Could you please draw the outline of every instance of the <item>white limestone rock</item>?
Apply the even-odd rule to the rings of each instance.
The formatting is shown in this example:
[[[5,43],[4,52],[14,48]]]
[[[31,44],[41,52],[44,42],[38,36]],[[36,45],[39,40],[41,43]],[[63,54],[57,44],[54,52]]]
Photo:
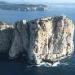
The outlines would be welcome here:
[[[74,49],[73,38],[74,29],[74,25],[70,19],[65,16],[58,16],[54,17],[50,17],[41,19],[34,20],[30,22],[30,46],[31,52],[32,50],[35,57],[36,63],[39,64],[42,62],[48,62],[46,61],[50,62],[53,61],[51,62],[59,61],[63,59],[64,59],[72,54]]]

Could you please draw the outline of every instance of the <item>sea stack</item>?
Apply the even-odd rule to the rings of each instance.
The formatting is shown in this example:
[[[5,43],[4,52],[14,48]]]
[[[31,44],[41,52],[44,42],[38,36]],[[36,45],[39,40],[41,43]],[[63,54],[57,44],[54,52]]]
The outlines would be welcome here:
[[[47,62],[49,63],[59,61],[66,58],[71,56],[73,54],[74,48],[73,38],[74,32],[74,25],[72,21],[73,20],[71,20],[65,16],[53,16],[55,17],[51,17],[41,18],[29,21],[23,20],[16,22],[14,26],[13,24],[13,28],[11,28],[11,30],[14,29],[11,33],[10,35],[10,32],[8,36],[5,36],[7,38],[11,35],[11,38],[9,39],[1,38],[2,40],[0,40],[1,43],[4,43],[4,47],[0,45],[1,49],[0,47],[1,50],[2,48],[3,47],[4,50],[5,48],[9,49],[9,57],[14,58],[20,54],[21,53],[25,54],[28,59],[26,60],[32,61],[30,62],[31,64],[34,60],[36,64],[41,64],[43,62]],[[8,28],[6,28],[3,30],[2,31],[0,27],[0,37],[2,36],[4,37],[4,35],[2,35],[2,33],[4,34],[3,32],[3,31]],[[9,44],[7,48],[7,45],[5,42],[9,42],[7,43]],[[7,41],[12,40],[10,46],[10,42]],[[12,33],[14,33],[13,37],[12,38]],[[6,40],[2,42],[3,39]],[[9,27],[11,27],[10,24]],[[9,29],[7,30],[9,31]]]

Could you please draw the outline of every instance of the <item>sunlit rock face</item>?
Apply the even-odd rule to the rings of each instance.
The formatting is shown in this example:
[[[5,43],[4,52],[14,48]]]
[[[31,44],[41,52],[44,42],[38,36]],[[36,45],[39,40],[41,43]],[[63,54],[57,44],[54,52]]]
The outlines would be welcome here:
[[[0,29],[0,51],[3,51],[8,50],[9,57],[12,58],[16,58],[16,56],[17,56],[21,53],[25,54],[25,55],[30,62],[31,64],[33,60],[37,64],[39,64],[43,62],[50,62],[48,63],[59,61],[68,57],[73,53],[74,47],[73,41],[74,25],[72,21],[73,20],[71,20],[65,16],[56,16],[54,17],[50,17],[37,19],[29,21],[23,20],[16,22],[15,25],[11,26],[13,25],[9,25],[3,24],[1,22]]]
[[[74,49],[73,39],[74,25],[70,19],[69,19],[65,16],[61,16],[57,17],[58,16],[54,17],[51,17],[43,18],[31,21],[30,21],[29,25],[30,29],[30,51],[32,51],[35,58],[37,64],[40,64],[42,62],[49,62],[53,61],[51,62],[57,61],[63,59],[64,59],[72,54]]]

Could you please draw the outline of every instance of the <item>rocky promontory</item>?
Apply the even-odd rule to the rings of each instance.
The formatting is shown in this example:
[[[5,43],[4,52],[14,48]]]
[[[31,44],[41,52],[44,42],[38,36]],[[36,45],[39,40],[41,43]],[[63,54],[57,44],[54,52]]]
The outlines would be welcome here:
[[[16,22],[15,25],[8,25],[4,23],[1,23],[0,26],[0,52],[4,52],[7,51],[7,54],[8,52],[10,58],[17,58],[20,53],[24,53],[22,54],[24,55],[28,58],[27,60],[31,61],[30,64],[33,61],[35,61],[36,64],[39,64],[43,62],[54,62],[59,61],[68,57],[71,56],[74,50],[73,38],[74,32],[74,25],[72,21],[73,20],[71,20],[65,16],[53,16],[55,17],[51,17],[41,18],[29,21],[23,20]]]

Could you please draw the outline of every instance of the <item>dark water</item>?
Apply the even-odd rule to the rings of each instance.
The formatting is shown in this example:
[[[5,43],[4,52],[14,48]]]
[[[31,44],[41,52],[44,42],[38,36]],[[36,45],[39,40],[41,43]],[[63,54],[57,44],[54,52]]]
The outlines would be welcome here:
[[[71,57],[70,64],[68,65],[63,65],[56,67],[51,68],[47,67],[28,67],[23,63],[15,62],[17,63],[15,63],[11,61],[12,62],[7,61],[7,58],[6,60],[2,60],[4,59],[3,56],[0,60],[0,75],[74,75],[75,73],[75,54],[73,54],[72,59]],[[49,11],[42,11],[28,12],[13,11],[0,10],[0,21],[2,21],[14,24],[14,22],[16,22],[18,20],[25,19],[29,20],[42,17],[53,16],[61,15],[65,15],[72,19],[75,24],[75,8],[73,7],[74,8],[67,7],[69,8],[61,7],[60,8],[58,7],[56,8],[50,8]],[[75,38],[74,41],[75,43]]]

